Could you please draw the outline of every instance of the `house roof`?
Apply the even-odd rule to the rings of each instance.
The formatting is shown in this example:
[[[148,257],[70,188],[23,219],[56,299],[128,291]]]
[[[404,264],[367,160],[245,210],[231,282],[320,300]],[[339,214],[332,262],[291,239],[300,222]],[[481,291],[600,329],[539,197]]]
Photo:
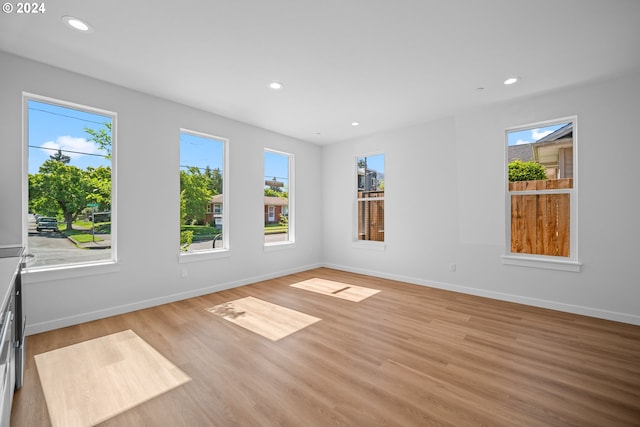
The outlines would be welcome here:
[[[264,202],[265,206],[284,206],[288,205],[288,198],[269,196],[265,196],[264,198]]]
[[[524,161],[536,161],[545,164],[553,163],[557,157],[558,149],[573,146],[573,121],[532,143],[513,145],[508,147],[508,161],[511,162],[517,159]]]
[[[573,122],[570,122],[548,135],[536,141],[536,143],[550,142],[554,142],[565,138],[569,138],[573,136]]]
[[[532,145],[532,143],[527,143],[525,144],[521,144],[508,146],[508,161],[509,163],[515,160],[521,160],[525,162],[530,161],[534,159],[534,155]]]

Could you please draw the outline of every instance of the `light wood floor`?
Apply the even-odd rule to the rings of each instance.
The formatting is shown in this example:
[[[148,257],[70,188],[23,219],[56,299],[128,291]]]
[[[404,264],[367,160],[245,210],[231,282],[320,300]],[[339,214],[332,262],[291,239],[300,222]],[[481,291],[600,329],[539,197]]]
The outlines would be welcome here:
[[[11,426],[48,426],[49,419],[33,356],[46,351],[130,328],[193,379],[189,382],[101,424],[105,426],[425,426],[640,426],[640,327],[535,308],[326,269],[318,269],[247,286],[28,337],[28,357],[24,386],[15,396]],[[208,312],[207,308],[249,295],[323,319],[319,322],[275,343]],[[382,290],[362,302],[351,302],[295,288],[289,284],[316,277]]]

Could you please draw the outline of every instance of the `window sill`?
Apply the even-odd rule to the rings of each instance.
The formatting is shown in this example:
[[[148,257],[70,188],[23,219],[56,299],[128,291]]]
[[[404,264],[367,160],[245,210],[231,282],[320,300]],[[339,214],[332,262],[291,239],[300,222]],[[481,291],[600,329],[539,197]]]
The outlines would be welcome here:
[[[94,276],[100,274],[107,274],[117,272],[121,269],[115,261],[105,261],[105,262],[86,264],[78,264],[59,266],[47,267],[47,266],[32,268],[27,267],[23,272],[28,283],[36,283],[57,280],[61,280],[74,278]]]
[[[360,249],[383,251],[387,250],[386,249],[386,243],[384,242],[372,241],[353,241],[352,243],[352,247]]]
[[[277,251],[290,249],[294,249],[295,247],[295,242],[287,241],[289,242],[285,242],[269,243],[264,245],[264,251],[267,252]]]
[[[231,256],[230,250],[226,249],[220,250],[214,250],[204,251],[189,253],[179,253],[179,264],[195,262],[217,259],[227,258]]]
[[[502,255],[502,263],[506,265],[522,266],[527,267],[548,269],[573,272],[581,272],[582,262],[569,260],[553,257],[540,258],[531,256],[507,255]]]

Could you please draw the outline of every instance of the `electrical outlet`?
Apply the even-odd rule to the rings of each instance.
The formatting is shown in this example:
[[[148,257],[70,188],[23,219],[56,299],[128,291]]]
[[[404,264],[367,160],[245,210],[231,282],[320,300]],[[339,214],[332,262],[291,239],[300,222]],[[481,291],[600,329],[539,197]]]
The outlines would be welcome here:
[[[188,276],[188,272],[187,269],[182,269],[181,272],[181,276],[182,278],[186,278]]]
[[[449,271],[451,272],[455,272],[456,270],[456,264],[454,263],[450,263],[449,266]]]

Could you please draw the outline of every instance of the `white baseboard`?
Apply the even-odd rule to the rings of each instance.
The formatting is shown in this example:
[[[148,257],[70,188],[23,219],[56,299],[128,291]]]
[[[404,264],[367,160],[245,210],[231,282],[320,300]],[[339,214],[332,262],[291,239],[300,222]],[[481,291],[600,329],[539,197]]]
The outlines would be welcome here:
[[[484,297],[526,305],[593,317],[636,325],[640,326],[640,316],[624,313],[610,311],[589,307],[573,305],[564,303],[509,294],[445,283],[432,281],[411,277],[358,268],[335,264],[325,263],[323,267],[349,272],[367,275],[424,286]]]
[[[418,278],[329,263],[318,263],[241,279],[234,281],[131,303],[33,324],[28,324],[26,328],[26,335],[30,335],[134,311],[212,293],[313,269],[323,267],[349,272],[367,275],[419,285],[473,295],[576,314],[631,324],[640,326],[640,316],[557,302],[497,292],[440,282],[431,281]]]
[[[216,292],[283,276],[322,267],[322,264],[313,264],[306,266],[279,271],[257,276],[249,277],[230,282],[215,285],[206,287],[130,303],[75,315],[27,325],[25,331],[26,336],[35,334],[91,321],[156,306]]]

